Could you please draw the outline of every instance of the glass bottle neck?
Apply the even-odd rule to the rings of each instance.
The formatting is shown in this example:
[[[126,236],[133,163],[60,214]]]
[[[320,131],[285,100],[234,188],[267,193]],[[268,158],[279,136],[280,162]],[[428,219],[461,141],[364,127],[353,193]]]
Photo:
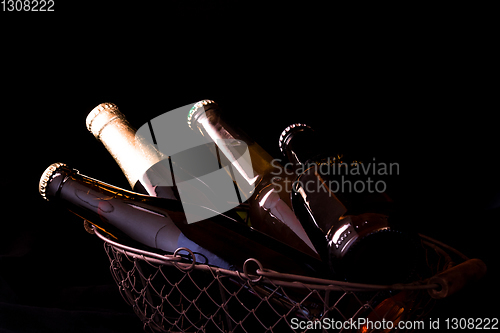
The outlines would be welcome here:
[[[279,143],[280,149],[285,158],[289,161],[287,166],[291,166],[292,171],[295,173],[308,167],[308,163],[314,163],[314,158],[321,154],[322,144],[320,136],[310,127],[304,124],[292,124],[285,129],[281,134]]]
[[[272,174],[278,174],[281,167],[265,150],[239,130],[235,128],[222,117],[218,105],[213,103],[197,109],[192,115],[190,127],[194,128],[197,127],[202,134],[216,144],[221,153],[220,156],[222,166],[231,165],[237,179],[236,180],[242,194],[247,198],[251,195],[256,187],[265,185],[271,182]]]

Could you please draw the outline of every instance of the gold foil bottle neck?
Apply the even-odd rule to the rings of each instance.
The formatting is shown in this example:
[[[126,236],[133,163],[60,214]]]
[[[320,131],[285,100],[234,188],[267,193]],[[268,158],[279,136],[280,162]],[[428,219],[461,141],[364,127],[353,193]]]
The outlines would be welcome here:
[[[86,122],[87,129],[102,143],[122,170],[132,188],[150,167],[164,158],[163,154],[157,150],[155,146],[145,138],[136,135],[136,129],[132,127],[126,119],[125,115],[121,113],[116,105],[112,103],[101,103],[91,111],[87,117]]]

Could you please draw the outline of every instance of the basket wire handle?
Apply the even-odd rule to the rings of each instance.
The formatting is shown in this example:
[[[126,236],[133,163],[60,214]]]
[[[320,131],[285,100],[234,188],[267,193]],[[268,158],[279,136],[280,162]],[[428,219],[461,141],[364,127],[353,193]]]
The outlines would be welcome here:
[[[189,271],[193,270],[196,264],[196,258],[193,252],[189,249],[184,247],[180,247],[175,250],[173,254],[174,257],[182,258],[179,254],[180,251],[187,251],[191,259],[191,263],[189,264],[188,264],[177,262],[172,263],[179,269],[183,271]]]
[[[253,258],[249,258],[244,262],[243,269],[243,276],[248,280],[253,283],[257,283],[262,280],[263,276],[262,274],[259,274],[259,270],[261,272],[265,271],[262,265],[258,260]],[[257,277],[258,276],[255,280],[249,275],[248,271],[248,267],[251,262],[257,263],[258,269],[256,272]]]
[[[486,265],[480,259],[469,259],[460,252],[449,246],[424,235],[420,235],[427,243],[434,244],[456,254],[465,261],[457,266],[449,267],[442,272],[426,280],[414,283],[387,285],[378,285],[364,284],[341,281],[327,280],[319,278],[280,273],[265,269],[257,259],[251,258],[247,259],[243,266],[243,273],[216,268],[217,274],[223,274],[229,276],[236,276],[246,279],[252,283],[258,283],[264,278],[276,285],[294,287],[301,285],[322,290],[349,290],[353,291],[380,290],[427,290],[432,298],[444,298],[463,288],[470,282],[479,280],[486,272]],[[155,259],[162,263],[173,264],[182,271],[190,271],[196,268],[205,268],[213,272],[213,267],[197,264],[195,254],[187,248],[178,248],[173,255],[163,255],[133,248],[116,242],[101,234],[96,227],[91,226],[97,236],[114,247],[121,252],[130,255],[134,258],[139,257],[144,260]],[[191,258],[191,263],[181,263],[182,257],[179,252],[185,250]],[[252,274],[249,267],[253,262],[258,267]]]
[[[464,288],[469,283],[480,280],[486,273],[487,268],[485,263],[479,259],[470,259],[458,265],[444,271],[430,278],[429,284],[436,284],[440,287],[428,290],[430,296],[436,299],[441,299],[447,297]]]

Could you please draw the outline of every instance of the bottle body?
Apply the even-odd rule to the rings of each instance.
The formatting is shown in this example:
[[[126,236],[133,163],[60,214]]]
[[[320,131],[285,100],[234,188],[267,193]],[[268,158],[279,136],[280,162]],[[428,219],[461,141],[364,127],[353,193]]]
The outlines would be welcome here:
[[[284,155],[289,159],[291,167],[297,175],[292,194],[293,207],[315,244],[324,261],[328,261],[332,270],[348,281],[381,284],[408,282],[416,268],[419,254],[419,242],[415,234],[405,229],[395,216],[390,199],[383,193],[375,191],[370,192],[341,190],[338,186],[334,190],[332,184],[339,184],[340,177],[345,182],[354,183],[361,179],[356,175],[352,176],[344,172],[348,166],[355,166],[356,161],[339,160],[339,155],[333,157],[323,153],[319,150],[308,150],[307,147],[314,147],[319,140],[310,126],[302,124],[294,124],[285,129],[280,138],[280,147]]]
[[[50,201],[59,202],[72,212],[110,234],[125,235],[149,247],[158,249],[171,253],[179,247],[188,247],[194,252],[198,250],[196,261],[228,269],[241,269],[244,261],[250,257],[257,259],[267,268],[298,274],[315,274],[314,263],[309,262],[291,249],[285,247],[262,234],[250,229],[225,215],[219,214],[211,219],[192,224],[187,223],[183,204],[176,200],[148,196],[121,189],[80,174],[64,165],[50,166],[44,174],[40,183],[41,192]],[[190,212],[194,212],[197,208],[202,215],[205,207],[197,207]]]

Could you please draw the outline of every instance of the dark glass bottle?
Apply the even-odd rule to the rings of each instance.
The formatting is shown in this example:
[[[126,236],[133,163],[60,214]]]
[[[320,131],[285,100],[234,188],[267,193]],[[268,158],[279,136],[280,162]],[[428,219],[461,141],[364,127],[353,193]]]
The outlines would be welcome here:
[[[149,247],[159,249],[170,253],[183,246],[194,252],[198,252],[197,261],[228,269],[240,269],[246,259],[252,257],[258,260],[267,268],[289,273],[315,275],[314,262],[309,261],[299,252],[255,231],[223,214],[188,225],[182,203],[174,199],[159,198],[140,194],[122,189],[85,176],[61,163],[55,163],[48,167],[42,176],[39,187],[41,195],[47,200],[59,202],[69,210],[104,231],[119,238],[124,235]],[[196,207],[202,215],[204,207]]]
[[[54,163],[47,168],[40,180],[40,192],[45,199],[61,203],[70,211],[88,221],[101,230],[115,238],[125,243],[132,241],[134,245],[142,245],[172,253],[179,247],[186,247],[195,253],[198,262],[204,263],[227,269],[235,268],[224,260],[193,242],[183,234],[171,216],[182,219],[179,215],[180,208],[176,206],[176,201],[169,202],[170,212],[161,212],[156,208],[151,206],[147,197],[109,185],[92,178],[79,174],[77,170],[68,167],[62,163]]]
[[[375,190],[369,191],[342,190],[337,186],[340,182],[352,184],[364,180],[357,175],[351,175],[348,171],[348,167],[356,167],[356,162],[322,153],[321,140],[311,127],[304,124],[293,124],[285,129],[280,137],[279,144],[281,151],[290,162],[290,167],[297,176],[292,193],[293,207],[324,260],[330,262],[331,269],[348,281],[381,284],[408,282],[416,268],[419,254],[419,241],[415,234],[402,224],[401,218],[397,218],[386,195]]]

